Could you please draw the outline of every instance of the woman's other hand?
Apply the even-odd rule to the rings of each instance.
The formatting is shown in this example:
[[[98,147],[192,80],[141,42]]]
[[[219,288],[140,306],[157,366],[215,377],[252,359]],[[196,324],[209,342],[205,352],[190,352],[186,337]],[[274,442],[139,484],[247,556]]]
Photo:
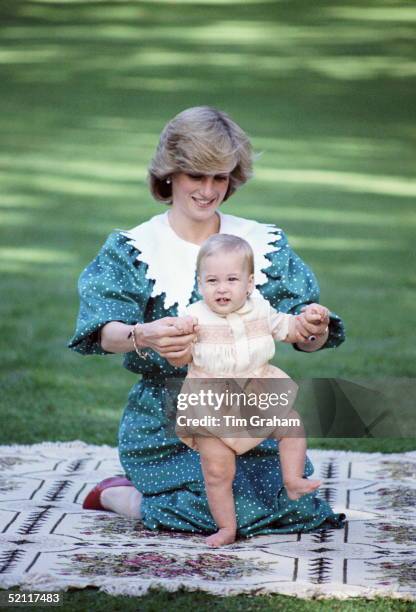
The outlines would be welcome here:
[[[323,332],[329,324],[329,317],[330,311],[325,307],[319,304],[314,303],[301,308],[301,316],[303,315],[305,322],[310,324],[314,326],[318,334]]]
[[[190,345],[180,353],[183,353],[181,357],[175,357],[167,359],[170,364],[175,367],[181,367],[187,365],[191,363],[193,358],[192,355],[192,346]]]
[[[187,315],[188,316],[184,316],[178,317],[174,319],[174,324],[178,330],[180,332],[184,334],[197,332],[199,328],[198,325],[198,318]]]
[[[199,331],[198,320],[196,317],[188,316],[184,316],[175,318],[174,324],[178,331],[185,335],[188,334],[195,334]],[[179,351],[176,357],[167,358],[168,362],[175,367],[181,367],[187,365],[192,362],[192,342],[183,351]]]
[[[312,351],[316,350],[324,345],[328,337],[329,314],[329,310],[325,307],[319,304],[314,303],[307,306],[303,307],[300,314],[296,316],[296,325],[297,339],[296,343],[301,350],[308,351]]]
[[[101,328],[100,339],[101,347],[106,351],[112,353],[126,353],[134,350],[132,331],[134,330],[137,349],[151,348],[166,359],[183,359],[187,354],[187,349],[196,338],[198,330],[197,319],[190,317],[166,317],[152,322],[134,325],[129,325],[116,321],[111,321]]]
[[[191,347],[191,343],[195,341],[198,328],[196,319],[187,315],[186,317],[166,317],[150,323],[145,323],[136,327],[136,341],[139,348],[150,348],[169,361],[173,360],[177,361],[189,358],[188,353]]]

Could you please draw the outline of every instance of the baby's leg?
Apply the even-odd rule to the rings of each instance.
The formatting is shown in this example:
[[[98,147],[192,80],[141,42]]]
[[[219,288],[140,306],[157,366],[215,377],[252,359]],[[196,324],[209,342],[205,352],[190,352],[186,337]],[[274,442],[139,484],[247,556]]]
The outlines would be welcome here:
[[[306,494],[310,493],[317,489],[322,483],[322,481],[303,478],[306,455],[306,441],[304,429],[302,423],[298,426],[291,426],[291,430],[279,428],[275,431],[275,437],[279,442],[279,451],[283,480],[289,499],[295,500]],[[300,416],[296,411],[292,410],[287,417],[292,419],[297,418],[300,420]]]
[[[219,439],[214,437],[197,437],[197,443],[201,458],[201,463],[204,476],[208,501],[211,513],[219,529],[218,532],[208,537],[206,541],[209,546],[216,547],[233,543],[236,535],[236,520],[232,486],[235,473],[235,453]]]

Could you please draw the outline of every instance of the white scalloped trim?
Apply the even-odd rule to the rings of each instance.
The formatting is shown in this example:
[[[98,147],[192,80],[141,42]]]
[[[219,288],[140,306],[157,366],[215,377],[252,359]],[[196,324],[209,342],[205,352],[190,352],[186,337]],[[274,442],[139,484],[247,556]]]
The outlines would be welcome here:
[[[194,287],[196,259],[200,246],[181,239],[173,230],[168,222],[168,212],[156,216],[130,230],[121,232],[140,253],[137,258],[148,265],[147,277],[155,281],[151,296],[155,297],[165,293],[164,304],[166,310],[178,303],[178,310],[182,310],[188,305]],[[253,249],[255,257],[255,285],[261,285],[267,282],[267,277],[261,270],[270,267],[270,261],[264,256],[271,252],[270,244],[281,239],[281,235],[273,235],[277,231],[282,231],[274,225],[260,223],[231,215],[219,213],[221,222],[220,233],[234,234],[248,241]]]

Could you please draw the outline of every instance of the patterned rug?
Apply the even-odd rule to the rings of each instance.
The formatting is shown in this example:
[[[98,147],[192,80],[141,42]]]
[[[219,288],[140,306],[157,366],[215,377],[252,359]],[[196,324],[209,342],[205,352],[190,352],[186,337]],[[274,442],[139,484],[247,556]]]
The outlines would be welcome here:
[[[331,503],[334,509],[347,515],[346,528],[301,535],[258,536],[215,551],[204,546],[204,537],[169,532],[157,533],[146,530],[139,521],[125,519],[108,512],[83,511],[80,504],[92,485],[101,479],[121,472],[116,449],[74,442],[21,446],[0,447],[0,525],[0,588],[19,587],[34,590],[62,590],[95,586],[110,594],[143,595],[151,588],[201,590],[221,595],[278,593],[307,598],[319,597],[385,596],[416,600],[416,452],[386,455],[312,450],[309,454],[315,466],[315,475],[325,481],[320,494]]]

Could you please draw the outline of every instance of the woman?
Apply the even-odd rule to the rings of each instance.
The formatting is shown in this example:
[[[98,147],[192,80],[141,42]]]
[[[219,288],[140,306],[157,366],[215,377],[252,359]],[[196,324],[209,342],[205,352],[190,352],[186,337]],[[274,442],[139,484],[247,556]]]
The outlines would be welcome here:
[[[196,334],[191,319],[176,319],[178,311],[200,298],[195,280],[195,264],[199,247],[209,236],[219,232],[236,235],[246,239],[255,251],[255,283],[258,291],[278,310],[298,314],[305,304],[319,301],[319,289],[314,275],[291,249],[283,232],[275,227],[221,213],[217,209],[251,176],[252,154],[248,136],[224,113],[208,107],[198,107],[185,110],[168,123],[162,132],[155,156],[149,168],[151,192],[156,199],[169,205],[169,210],[127,232],[112,232],[96,258],[82,273],[79,284],[81,304],[77,330],[69,346],[82,354],[125,353],[124,367],[143,376],[132,388],[121,422],[119,434],[119,455],[127,478],[110,478],[97,485],[84,501],[85,508],[104,508],[131,517],[140,517],[148,529],[166,528],[179,531],[212,533],[217,529],[209,511],[198,454],[171,435],[164,407],[167,402],[167,378],[184,376],[186,369],[170,364],[185,362]],[[288,499],[282,483],[275,443],[268,440],[238,459],[234,490],[239,535],[298,532],[342,526],[344,515],[334,514],[326,502],[314,495],[307,495],[296,501]],[[296,348],[309,352],[339,345],[344,339],[342,321],[332,313],[329,324],[304,324],[301,330],[303,340]],[[305,477],[314,471],[308,459],[305,465]]]

